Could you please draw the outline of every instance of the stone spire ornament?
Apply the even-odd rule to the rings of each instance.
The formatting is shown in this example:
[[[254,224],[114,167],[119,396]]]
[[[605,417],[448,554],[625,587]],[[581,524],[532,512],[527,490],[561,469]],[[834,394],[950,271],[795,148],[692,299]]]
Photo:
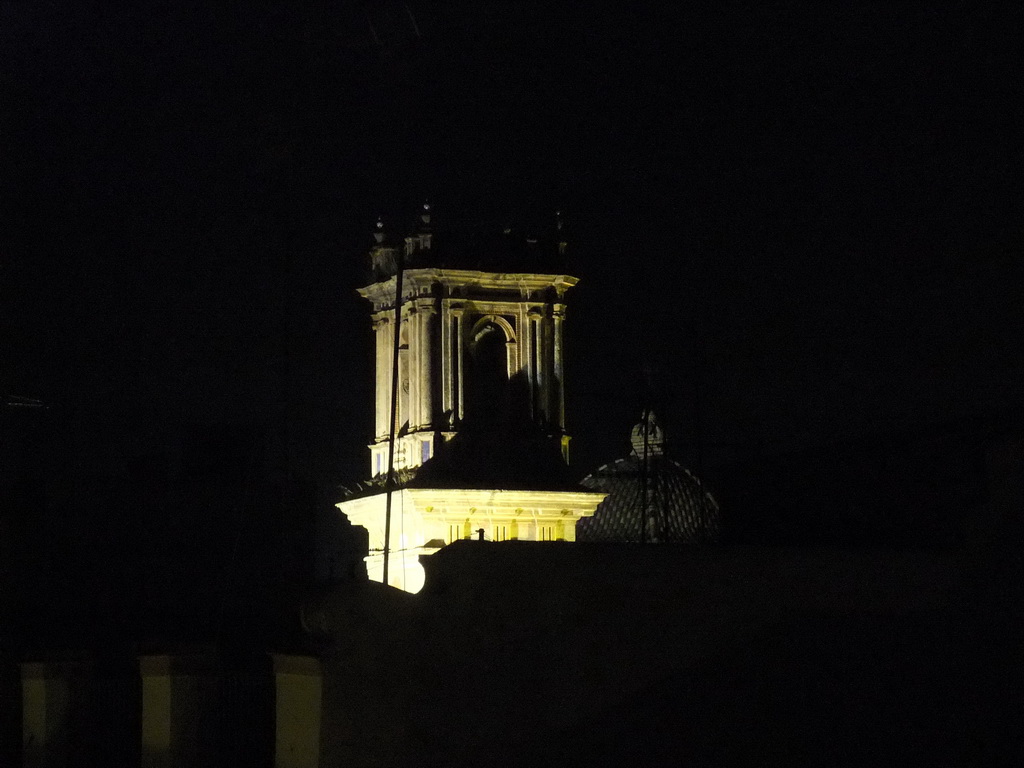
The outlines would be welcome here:
[[[648,410],[645,417],[641,417],[641,421],[634,426],[630,433],[630,439],[634,455],[641,459],[645,456],[658,456],[663,454],[665,440],[664,433],[653,411]]]

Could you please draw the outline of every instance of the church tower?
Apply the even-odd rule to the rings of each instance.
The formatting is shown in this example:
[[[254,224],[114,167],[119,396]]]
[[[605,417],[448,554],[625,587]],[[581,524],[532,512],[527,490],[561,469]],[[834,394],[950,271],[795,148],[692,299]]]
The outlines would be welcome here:
[[[389,584],[414,592],[422,586],[423,574],[418,558],[460,538],[574,540],[576,520],[593,513],[605,494],[588,492],[572,482],[567,469],[569,437],[566,433],[563,350],[566,294],[578,281],[570,275],[525,270],[558,261],[565,249],[560,220],[547,238],[524,237],[510,229],[496,236],[471,230],[434,236],[429,205],[424,206],[412,235],[394,238],[379,221],[369,261],[376,281],[358,291],[370,303],[375,342],[375,435],[370,446],[370,491],[337,505],[353,524],[365,526],[369,533],[368,573],[371,579],[383,580],[386,480],[390,449],[393,360],[396,331],[398,335],[398,369],[394,464],[399,483],[392,496]],[[396,313],[396,289],[403,286]]]

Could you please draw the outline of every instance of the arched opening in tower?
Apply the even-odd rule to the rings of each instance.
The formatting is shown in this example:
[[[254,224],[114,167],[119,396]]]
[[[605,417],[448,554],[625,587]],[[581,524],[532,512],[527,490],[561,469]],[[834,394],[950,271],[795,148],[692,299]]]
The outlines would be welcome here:
[[[467,402],[466,415],[467,419],[490,421],[508,407],[508,360],[506,348],[507,340],[504,330],[494,323],[487,323],[476,329],[470,342],[466,383]]]

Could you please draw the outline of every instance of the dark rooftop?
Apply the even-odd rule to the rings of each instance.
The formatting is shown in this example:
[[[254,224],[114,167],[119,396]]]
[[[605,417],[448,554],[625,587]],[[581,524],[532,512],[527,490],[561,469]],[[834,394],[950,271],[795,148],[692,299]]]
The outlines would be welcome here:
[[[371,269],[376,280],[387,277],[395,273],[395,258],[410,238],[413,242],[413,251],[405,257],[405,266],[409,268],[426,268],[430,267],[508,273],[531,273],[550,274],[563,272],[567,246],[566,233],[560,218],[553,216],[551,221],[537,225],[504,225],[494,222],[445,222],[436,228],[428,214],[423,221],[407,230],[390,227],[379,221],[375,236],[378,242],[371,251]]]

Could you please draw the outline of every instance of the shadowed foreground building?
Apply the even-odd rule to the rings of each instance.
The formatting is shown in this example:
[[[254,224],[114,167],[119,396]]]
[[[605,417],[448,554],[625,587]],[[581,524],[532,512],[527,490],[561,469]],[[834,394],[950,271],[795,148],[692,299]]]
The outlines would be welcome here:
[[[957,765],[999,755],[1017,738],[1011,702],[1022,703],[1012,642],[973,616],[956,553],[853,551],[801,548],[705,547],[701,546],[458,541],[424,560],[427,576],[422,593],[409,595],[371,583],[360,589],[338,589],[306,605],[304,623],[324,641],[323,764],[368,766],[595,765],[627,766],[642,763],[712,766],[913,764],[941,754]]]

